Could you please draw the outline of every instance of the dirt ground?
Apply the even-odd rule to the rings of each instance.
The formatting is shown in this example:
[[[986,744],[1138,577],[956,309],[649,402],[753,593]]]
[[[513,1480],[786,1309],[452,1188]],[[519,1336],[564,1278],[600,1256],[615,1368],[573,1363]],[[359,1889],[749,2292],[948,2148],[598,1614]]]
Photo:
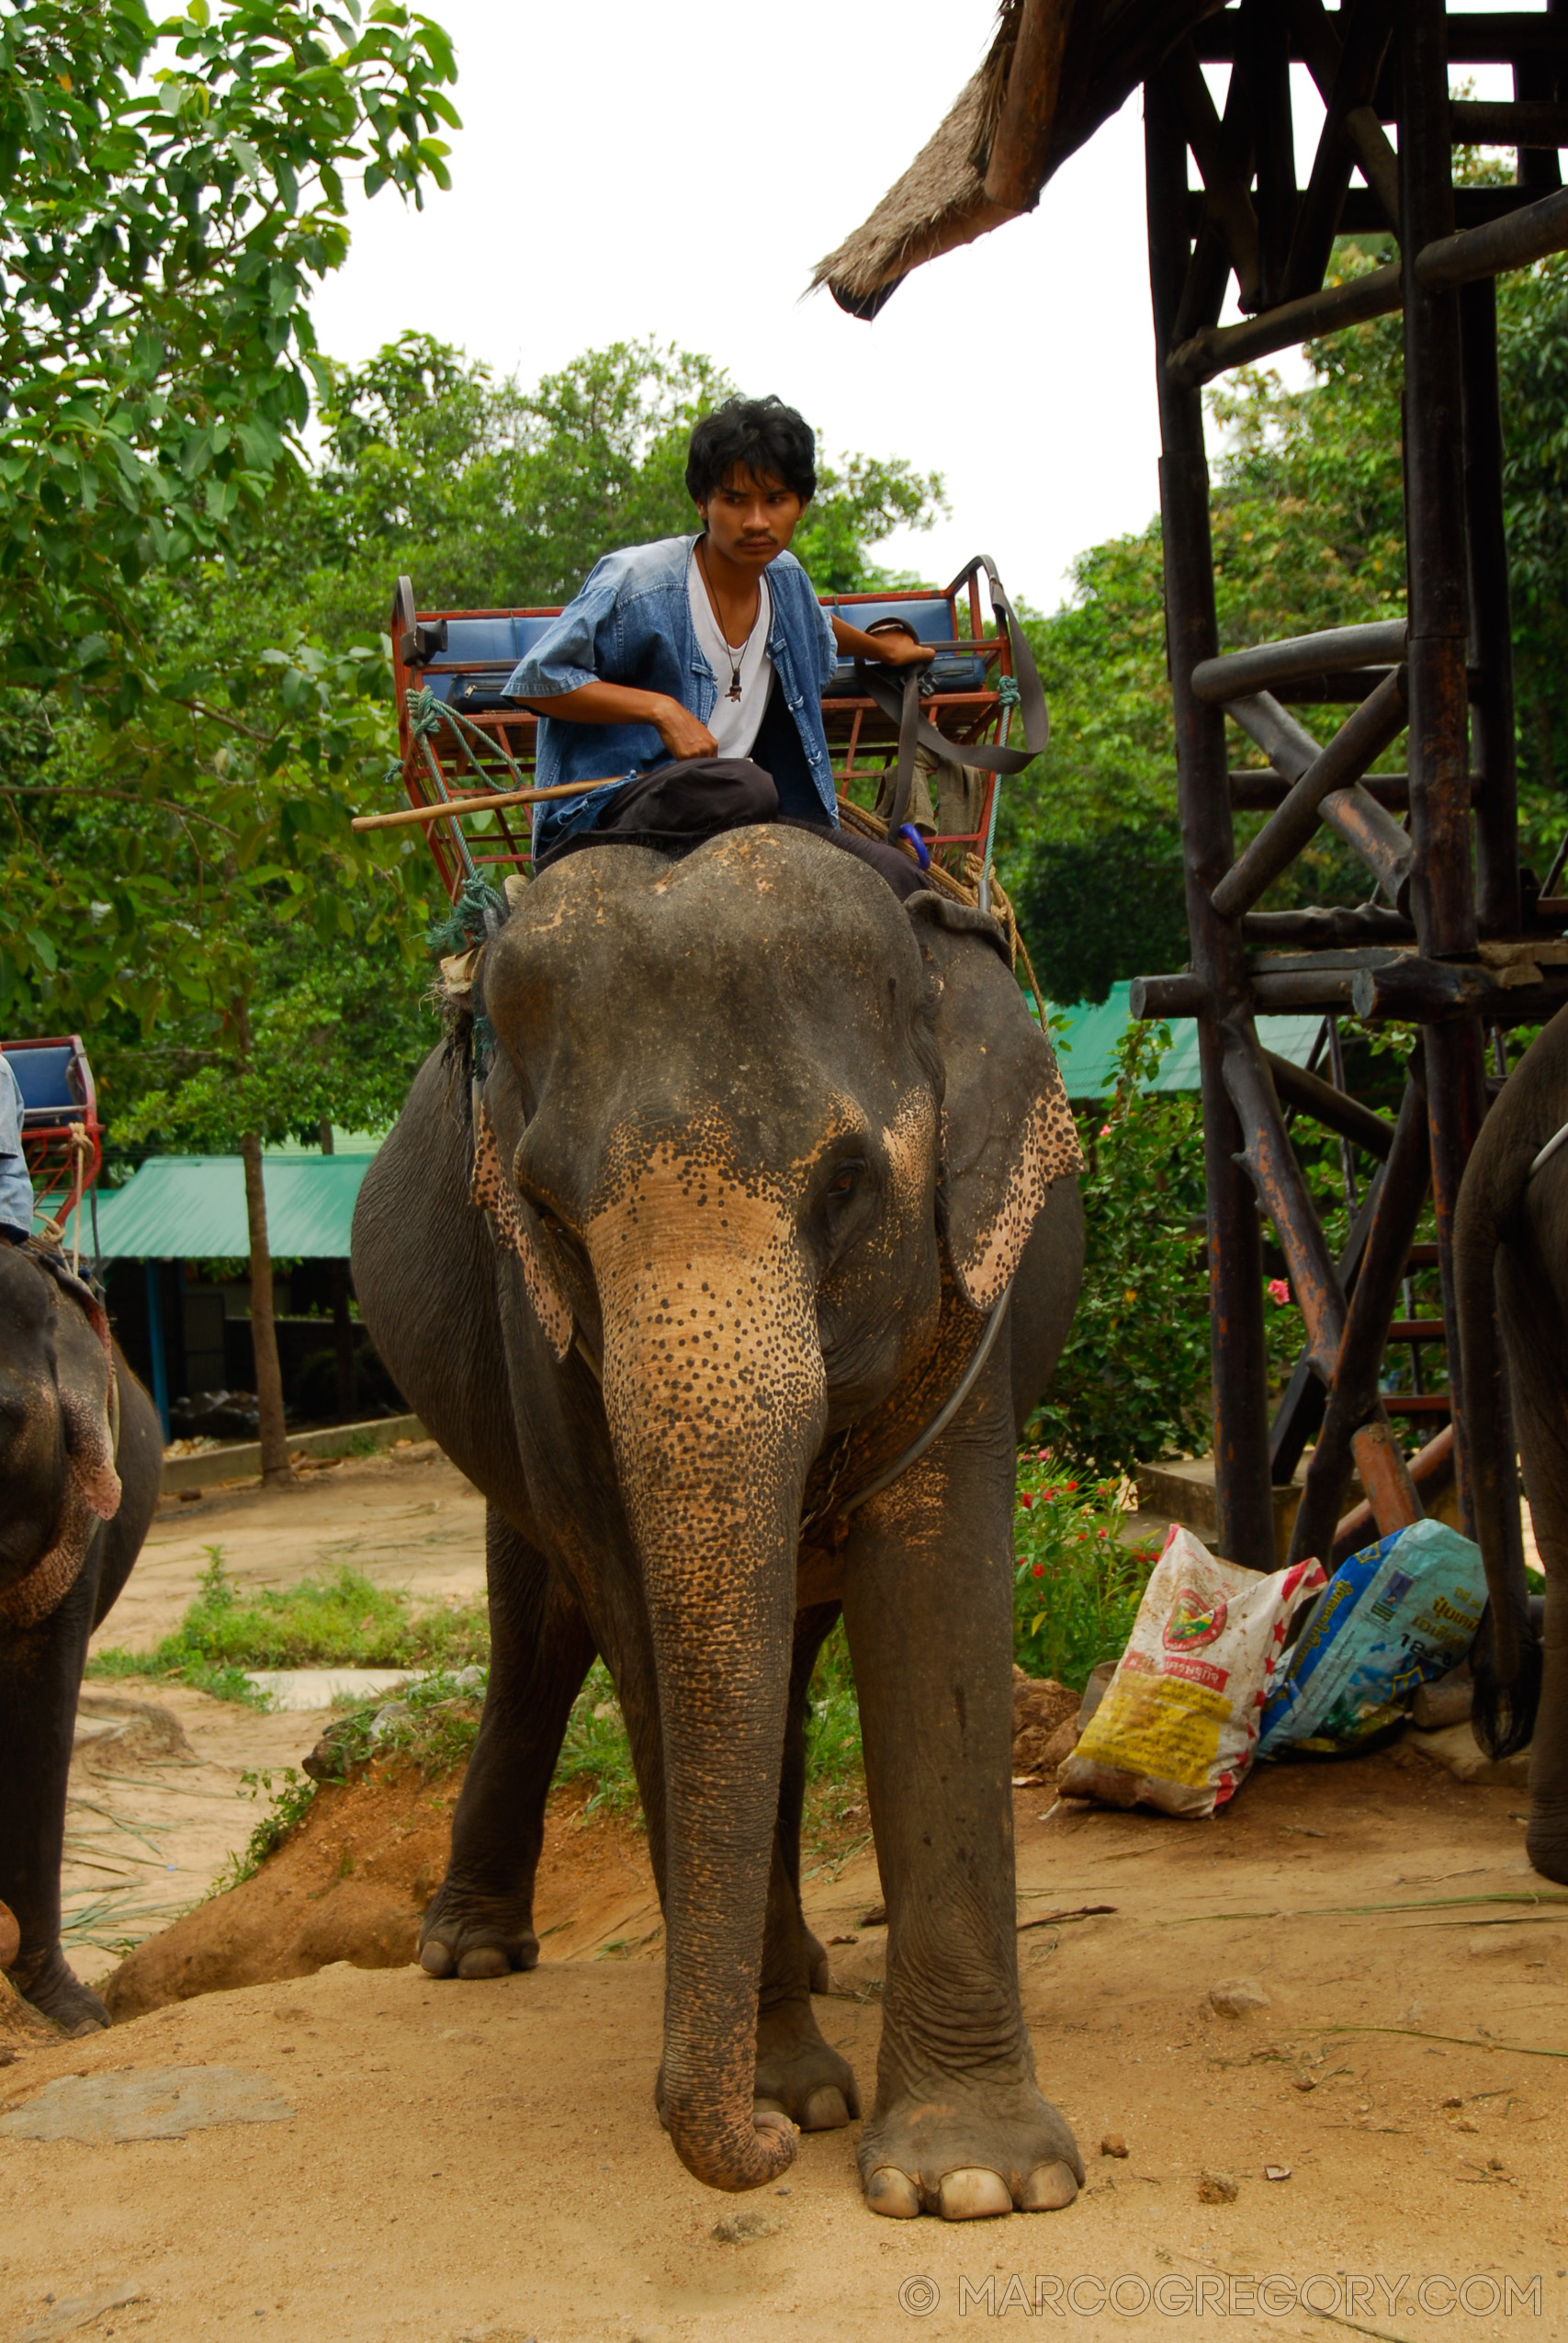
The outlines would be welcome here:
[[[599,1818],[585,1831],[558,1798],[540,1890],[541,1967],[501,1981],[435,1984],[412,1966],[324,1969],[166,2005],[82,2043],[5,2035],[0,2072],[0,2343],[85,2331],[173,2343],[260,2330],[299,2343],[719,2343],[775,2334],[860,2343],[1007,2318],[1090,2337],[1234,2334],[1509,2337],[1568,2332],[1567,1906],[1526,1866],[1519,1788],[1460,1783],[1409,1745],[1349,1764],[1263,1768],[1220,1818],[1195,1824],[1057,1805],[1038,1787],[1016,1793],[1021,1975],[1043,2083],[1073,2121],[1089,2166],[1087,2190],[1067,2213],[960,2225],[878,2222],[861,2203],[851,2131],[805,2137],[780,2191],[733,2199],[708,2192],[681,2169],[651,2109],[661,2003],[661,1942],[638,1835]],[[317,1915],[381,1875],[412,1932],[416,1864],[437,1860],[451,1785],[419,1795],[389,1785],[323,1806],[310,1861],[268,1869]],[[326,1540],[358,1538],[398,1575],[400,1507],[446,1496],[446,1467],[373,1467],[367,1522],[345,1484],[214,1513],[237,1572],[315,1568]],[[865,1852],[807,1884],[807,1914],[836,1965],[822,2029],[874,2088],[885,1945],[874,1863]],[[49,2137],[51,2084],[76,2093],[162,2092],[159,2138]],[[236,1739],[220,1764],[275,1736],[299,1754],[320,1720],[224,1713]],[[200,2129],[199,2096],[238,2089],[245,2119]],[[161,1522],[185,1545],[191,1583],[219,1527]],[[206,1704],[152,1685],[200,1751]],[[460,1488],[446,1544],[428,1548],[435,1569],[459,1569]]]
[[[0,2334],[44,2337],[57,2305],[138,2290],[93,2328],[175,2342],[256,2327],[298,2340],[712,2343],[779,2333],[851,2342],[954,2328],[1016,2290],[1001,2316],[1054,2318],[1085,2335],[1153,2335],[1260,2316],[1255,2281],[1275,2274],[1270,2331],[1322,2334],[1324,2308],[1354,2331],[1403,2337],[1562,2332],[1568,2304],[1563,2088],[1566,1906],[1535,1900],[1514,1789],[1461,1785],[1421,1759],[1266,1771],[1219,1819],[1202,1825],[1043,1805],[1040,1792],[1018,1793],[1021,1970],[1043,2083],[1072,2118],[1089,2166],[1087,2192],[1068,2213],[959,2226],[880,2223],[861,2206],[851,2132],[804,2137],[783,2193],[731,2200],[707,2192],[681,2170],[651,2110],[662,1982],[657,1942],[621,1957],[563,1959],[550,1936],[538,1971],[492,1983],[432,1983],[415,1968],[325,1970],[170,2006],[87,2043],[26,2048],[0,2078]],[[236,2067],[284,2099],[292,2119],[116,2145],[12,2137],[6,2119],[53,2080],[171,2067]],[[823,2029],[871,2086],[885,1931],[863,1924],[878,1884],[866,1855],[807,1891],[813,1926],[840,1943]],[[1218,2014],[1209,1989],[1242,1978],[1267,1997],[1240,2017]],[[1201,2202],[1203,2173],[1230,2175],[1235,2202]],[[1504,2317],[1502,2286],[1543,2281]],[[1124,2160],[1097,2152],[1108,2134],[1125,2140]],[[1132,2315],[1098,2309],[1104,2286]]]

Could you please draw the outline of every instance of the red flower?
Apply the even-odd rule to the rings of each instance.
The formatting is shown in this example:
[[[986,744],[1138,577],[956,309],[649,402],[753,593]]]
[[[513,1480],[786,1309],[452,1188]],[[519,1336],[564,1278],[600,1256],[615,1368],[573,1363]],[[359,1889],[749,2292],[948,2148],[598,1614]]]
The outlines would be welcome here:
[[[1044,1567],[1043,1563],[1036,1562],[1032,1567],[1032,1576],[1038,1579],[1044,1575]]]
[[[1034,1495],[1030,1492],[1021,1492],[1018,1500],[1021,1507],[1027,1509],[1032,1508],[1034,1501]]]

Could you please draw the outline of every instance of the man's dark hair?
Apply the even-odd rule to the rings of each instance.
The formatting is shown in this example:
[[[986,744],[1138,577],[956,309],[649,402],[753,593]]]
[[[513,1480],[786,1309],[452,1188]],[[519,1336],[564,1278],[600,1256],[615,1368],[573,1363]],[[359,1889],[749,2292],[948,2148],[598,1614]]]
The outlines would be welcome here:
[[[694,503],[705,504],[738,467],[748,468],[755,478],[773,477],[807,504],[817,486],[814,433],[797,411],[773,396],[756,400],[735,395],[698,422],[691,438],[685,477],[687,489]]]

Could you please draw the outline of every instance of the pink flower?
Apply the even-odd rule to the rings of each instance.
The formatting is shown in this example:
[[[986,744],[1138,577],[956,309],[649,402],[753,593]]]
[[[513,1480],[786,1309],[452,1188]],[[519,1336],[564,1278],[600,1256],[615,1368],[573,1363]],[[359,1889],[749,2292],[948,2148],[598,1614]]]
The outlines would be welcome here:
[[[1111,1135],[1112,1126],[1109,1122],[1101,1126],[1098,1135],[1102,1138]]]
[[[1281,1278],[1269,1280],[1267,1289],[1275,1305],[1283,1307],[1290,1305],[1292,1298],[1290,1287],[1287,1280]]]

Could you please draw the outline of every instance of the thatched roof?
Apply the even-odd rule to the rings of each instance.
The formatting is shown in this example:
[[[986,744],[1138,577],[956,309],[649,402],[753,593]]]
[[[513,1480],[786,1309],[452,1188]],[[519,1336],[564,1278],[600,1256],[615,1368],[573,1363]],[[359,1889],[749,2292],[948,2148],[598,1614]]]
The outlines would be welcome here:
[[[841,308],[866,320],[874,316],[911,269],[1033,208],[1044,183],[1198,22],[1224,5],[1224,0],[1004,0],[988,54],[937,131],[865,222],[816,268],[812,286],[827,284]]]

